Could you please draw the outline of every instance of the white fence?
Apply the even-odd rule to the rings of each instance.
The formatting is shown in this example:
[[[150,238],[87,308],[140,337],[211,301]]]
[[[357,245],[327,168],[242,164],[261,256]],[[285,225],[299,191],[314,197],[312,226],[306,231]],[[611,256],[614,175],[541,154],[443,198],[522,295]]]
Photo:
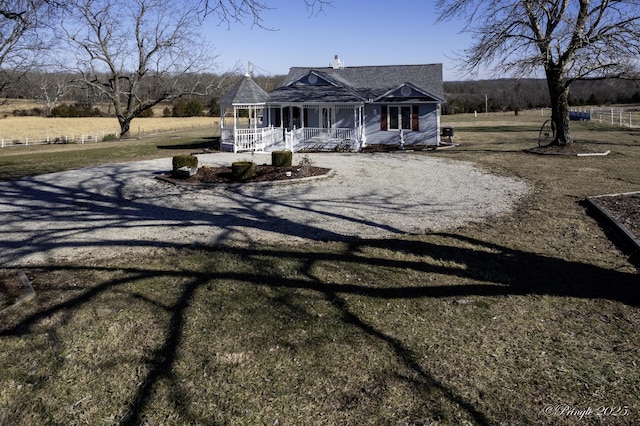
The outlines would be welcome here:
[[[621,107],[603,107],[599,108],[593,107],[588,107],[584,108],[570,108],[571,112],[589,113],[591,121],[606,125],[617,127],[634,128],[640,128],[640,110],[636,107],[626,109]],[[551,110],[547,108],[540,110],[540,114],[551,116]]]
[[[0,134],[0,148],[11,147],[21,147],[33,145],[58,144],[76,144],[91,143],[114,140],[120,138],[120,129],[106,126],[99,130],[88,126],[78,129],[77,132],[87,132],[79,135],[65,135],[62,130],[59,134],[54,130],[47,130],[37,131],[41,126],[35,129],[28,129],[19,136],[12,134],[10,130],[3,130]],[[142,125],[137,125],[137,132],[132,127],[130,131],[130,136],[139,139],[148,136],[171,133],[183,130],[200,128],[205,129],[209,128],[212,129],[212,134],[216,135],[219,129],[218,125],[211,126],[209,123],[194,122],[185,117],[184,121],[178,122],[171,122],[172,118],[167,120],[167,125],[158,125],[158,122],[149,123],[147,129]],[[192,117],[199,120],[202,117]],[[155,120],[151,118],[142,120]],[[105,120],[103,117],[97,120]],[[140,124],[147,124],[146,121]],[[94,127],[99,127],[99,124]]]
[[[640,111],[635,109],[613,108],[591,108],[586,110],[591,113],[591,120],[599,122],[601,124],[607,124],[612,126],[632,128],[635,127],[640,127]]]
[[[574,107],[570,108],[571,112],[582,112],[590,114],[590,120],[600,124],[618,127],[633,128],[640,128],[640,108],[636,107],[631,107],[626,109],[622,107],[591,107],[579,108]],[[541,116],[551,116],[551,108],[543,108],[536,111]]]
[[[114,132],[108,133],[103,131],[101,134],[82,135],[78,136],[72,135],[66,135],[57,137],[31,138],[27,137],[23,138],[0,138],[0,148],[17,147],[35,145],[60,144],[73,144],[96,143],[105,140],[106,136],[111,135],[115,138],[117,138],[120,132]]]

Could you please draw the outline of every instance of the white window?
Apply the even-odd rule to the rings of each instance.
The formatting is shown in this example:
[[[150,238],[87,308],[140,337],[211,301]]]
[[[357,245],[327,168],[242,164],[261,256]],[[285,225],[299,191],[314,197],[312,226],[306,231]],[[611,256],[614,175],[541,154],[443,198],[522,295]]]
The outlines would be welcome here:
[[[390,105],[381,107],[381,130],[392,131],[394,130],[419,131],[419,118],[418,116],[419,110],[417,105]]]

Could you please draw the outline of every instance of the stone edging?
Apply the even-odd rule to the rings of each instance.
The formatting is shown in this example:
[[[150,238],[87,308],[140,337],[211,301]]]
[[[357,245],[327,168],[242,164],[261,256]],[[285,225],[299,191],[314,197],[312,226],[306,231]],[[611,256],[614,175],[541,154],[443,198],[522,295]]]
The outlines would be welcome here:
[[[244,183],[240,182],[219,183],[189,182],[183,182],[161,176],[156,176],[156,179],[177,186],[181,186],[197,188],[215,188],[219,187],[226,188],[234,188],[250,186],[277,185],[282,185],[302,182],[321,179],[329,178],[335,175],[335,171],[331,168],[327,173],[320,175],[297,178],[277,180],[254,182],[248,182]]]
[[[602,198],[606,197],[619,196],[631,195],[640,193],[640,192],[628,192],[630,193],[608,194],[590,197],[586,197],[586,202],[600,214],[604,217],[620,231],[636,248],[636,249],[640,250],[640,241],[626,226],[609,214],[609,211],[597,204],[597,198]]]

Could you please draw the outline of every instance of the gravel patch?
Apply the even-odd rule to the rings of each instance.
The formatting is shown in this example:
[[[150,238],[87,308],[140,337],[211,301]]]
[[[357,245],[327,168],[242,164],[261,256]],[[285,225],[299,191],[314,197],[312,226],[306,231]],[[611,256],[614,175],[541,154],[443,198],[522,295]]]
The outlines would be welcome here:
[[[209,188],[194,188],[170,185],[155,178],[171,169],[171,159],[99,166],[0,183],[0,263],[5,266],[43,263],[55,259],[106,258],[123,252],[175,245],[256,244],[262,242],[303,242],[311,240],[343,240],[351,238],[383,238],[401,234],[440,231],[506,214],[530,188],[524,181],[490,174],[471,163],[451,161],[419,153],[331,154],[307,154],[315,166],[331,168],[334,172],[327,178],[287,184],[220,185]],[[199,156],[200,164],[229,165],[233,161],[251,159],[251,154],[216,153]],[[257,164],[270,163],[270,155],[256,154],[253,159]],[[295,155],[294,163],[302,157]]]

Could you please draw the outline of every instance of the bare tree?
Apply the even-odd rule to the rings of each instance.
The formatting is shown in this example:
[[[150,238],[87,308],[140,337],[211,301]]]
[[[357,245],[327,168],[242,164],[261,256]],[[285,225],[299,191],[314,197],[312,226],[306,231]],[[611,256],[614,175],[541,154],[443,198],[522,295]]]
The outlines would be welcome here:
[[[62,9],[62,4],[46,0],[1,0],[0,5],[0,93],[40,62],[41,52],[47,48],[48,33],[47,18],[51,18],[58,9]]]
[[[474,35],[474,42],[464,53],[464,61],[461,66],[467,71],[474,72],[482,65],[489,65],[506,74],[529,75],[540,69],[544,70],[552,106],[552,119],[556,128],[555,144],[564,145],[572,142],[568,118],[570,85],[580,79],[628,76],[640,52],[640,0],[499,0],[491,1],[469,0],[438,0],[437,6],[441,19],[467,18],[467,30]]]
[[[52,110],[71,89],[68,76],[56,73],[49,73],[45,74],[41,74],[38,79],[39,84],[38,91],[33,97],[40,100],[43,104],[44,108],[43,112],[45,117],[51,116]]]
[[[62,26],[76,53],[77,70],[82,76],[81,81],[97,95],[107,99],[113,105],[121,130],[121,137],[128,137],[132,120],[159,103],[172,100],[187,94],[201,95],[207,92],[207,84],[199,78],[188,79],[184,76],[198,76],[205,70],[213,66],[209,46],[203,43],[197,32],[198,26],[198,2],[165,0],[78,0],[72,13]]]
[[[202,42],[197,30],[206,17],[215,16],[222,22],[232,23],[249,19],[256,25],[262,26],[261,14],[270,7],[261,0],[75,0],[70,15],[63,25],[66,37],[75,48],[77,63],[76,71],[82,74],[82,82],[97,94],[108,99],[112,103],[121,128],[121,137],[129,136],[131,121],[160,102],[170,101],[186,95],[204,96],[220,82],[204,81],[200,78],[213,68],[213,59],[209,55],[211,48]],[[326,0],[304,0],[311,14],[317,14],[330,2]]]

